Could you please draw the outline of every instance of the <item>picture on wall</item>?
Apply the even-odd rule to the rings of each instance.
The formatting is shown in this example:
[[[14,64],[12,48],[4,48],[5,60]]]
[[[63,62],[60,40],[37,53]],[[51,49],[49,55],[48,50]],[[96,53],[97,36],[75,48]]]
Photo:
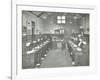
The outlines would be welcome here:
[[[22,10],[22,69],[26,69],[45,68],[51,68],[76,67],[85,66],[89,66],[90,60],[89,61],[90,55],[89,51],[90,45],[89,47],[90,41],[89,43],[90,37],[90,31],[89,33],[90,27],[89,23],[90,21],[90,17],[89,13],[78,13],[66,12],[42,11],[26,10]]]

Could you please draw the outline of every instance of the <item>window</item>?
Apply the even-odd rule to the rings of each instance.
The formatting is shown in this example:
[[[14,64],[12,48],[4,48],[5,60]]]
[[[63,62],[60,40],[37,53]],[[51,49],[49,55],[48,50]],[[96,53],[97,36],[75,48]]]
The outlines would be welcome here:
[[[57,16],[57,23],[60,24],[65,24],[66,23],[66,19],[65,16]]]

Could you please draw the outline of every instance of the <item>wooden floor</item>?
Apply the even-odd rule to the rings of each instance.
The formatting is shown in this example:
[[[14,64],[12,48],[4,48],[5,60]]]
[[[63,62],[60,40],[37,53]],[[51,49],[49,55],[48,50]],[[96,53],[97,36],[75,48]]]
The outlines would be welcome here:
[[[65,67],[72,66],[72,61],[68,52],[68,50],[54,49],[52,50],[50,50],[47,55],[46,58],[45,58],[40,66],[40,68],[50,68],[61,67]]]

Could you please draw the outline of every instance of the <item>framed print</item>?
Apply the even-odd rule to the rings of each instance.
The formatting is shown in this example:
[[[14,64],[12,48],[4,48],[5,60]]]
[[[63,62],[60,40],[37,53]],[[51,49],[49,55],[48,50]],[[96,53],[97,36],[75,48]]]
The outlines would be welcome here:
[[[12,80],[31,80],[41,78],[39,79],[48,78],[61,77],[65,77],[68,79],[73,80],[75,76],[80,76],[95,75],[97,71],[96,56],[96,51],[95,47],[96,47],[95,41],[96,35],[95,37],[96,25],[96,8],[91,6],[81,6],[71,5],[43,4],[32,3],[18,2],[14,0],[13,0],[12,5]]]

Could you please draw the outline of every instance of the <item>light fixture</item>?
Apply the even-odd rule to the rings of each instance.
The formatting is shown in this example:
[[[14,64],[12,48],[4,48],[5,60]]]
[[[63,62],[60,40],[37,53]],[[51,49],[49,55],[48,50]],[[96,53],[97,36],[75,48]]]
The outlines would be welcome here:
[[[47,19],[47,16],[44,16],[41,18],[46,19]]]
[[[68,22],[71,24],[72,24],[72,21]]]
[[[72,17],[75,19],[78,19],[78,17],[76,16]]]
[[[84,26],[80,26],[80,29],[84,28],[82,27]]]
[[[41,17],[44,19],[47,19],[48,14],[47,16],[47,14],[43,14]]]

